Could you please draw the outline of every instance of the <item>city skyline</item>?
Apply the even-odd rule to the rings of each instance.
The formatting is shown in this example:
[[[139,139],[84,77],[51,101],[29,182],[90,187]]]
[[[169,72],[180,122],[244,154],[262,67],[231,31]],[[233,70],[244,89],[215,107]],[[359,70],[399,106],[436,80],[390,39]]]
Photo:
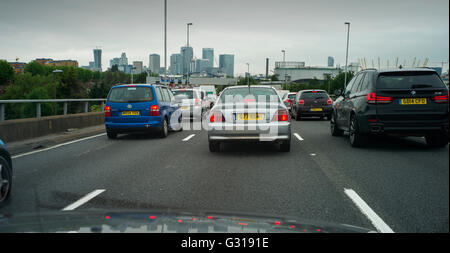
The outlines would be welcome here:
[[[258,1],[230,1],[225,5],[215,0],[207,1],[199,0],[188,3],[184,1],[174,3],[168,0],[168,64],[170,55],[186,44],[186,23],[190,22],[194,24],[190,29],[190,44],[193,48],[195,58],[202,59],[201,48],[212,47],[216,52],[235,54],[235,75],[247,72],[246,62],[250,63],[250,73],[265,73],[265,59],[270,58],[270,70],[273,70],[275,61],[282,61],[282,50],[286,50],[286,61],[305,61],[307,65],[326,66],[328,56],[334,56],[335,65],[345,65],[346,28],[344,22],[351,22],[350,37],[349,62],[357,62],[358,58],[362,58],[394,62],[396,57],[409,63],[413,62],[414,57],[422,59],[429,58],[429,66],[441,66],[440,62],[448,60],[449,50],[448,1],[439,0],[429,1],[383,1],[389,5],[389,9],[384,8],[382,3],[351,1],[289,1],[275,2],[262,0]],[[109,66],[109,61],[122,52],[126,52],[133,61],[147,62],[149,52],[161,54],[161,62],[164,62],[163,33],[163,1],[135,1],[131,4],[120,1],[78,1],[76,3],[45,0],[38,2],[8,1],[3,3],[0,12],[0,38],[4,42],[0,47],[0,58],[13,62],[17,56],[21,62],[28,62],[37,58],[76,59],[81,66],[93,61],[92,50],[98,46],[102,49],[102,67]],[[124,13],[122,19],[128,22],[118,22],[114,16],[110,14],[126,7],[133,15]],[[56,23],[47,17],[53,17],[55,14],[66,18]],[[147,21],[142,23],[142,17],[146,17],[149,10],[153,10]],[[18,19],[14,17],[18,12],[23,18]],[[118,31],[124,35],[118,40]],[[284,13],[280,17],[272,13]],[[218,5],[222,8],[209,8]],[[448,70],[448,63],[443,68]],[[186,11],[179,12],[180,8]]]

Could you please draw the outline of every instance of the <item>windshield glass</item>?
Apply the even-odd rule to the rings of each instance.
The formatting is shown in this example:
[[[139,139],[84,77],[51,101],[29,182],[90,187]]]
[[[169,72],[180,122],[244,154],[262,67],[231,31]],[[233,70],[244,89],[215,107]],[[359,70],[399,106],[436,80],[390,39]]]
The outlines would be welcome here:
[[[196,93],[193,92],[195,91],[189,90],[176,90],[172,91],[172,92],[174,96],[181,95],[186,96],[187,99],[191,99],[196,98]],[[194,96],[195,94],[195,98]]]
[[[153,101],[153,92],[152,88],[148,87],[122,87],[118,88],[112,88],[108,98],[108,101],[114,103],[129,103],[144,102],[148,102]]]
[[[226,233],[247,233],[241,237],[264,237],[265,233],[292,232],[338,232],[357,227],[376,232],[449,234],[450,208],[449,91],[450,0],[145,0],[0,0],[0,232],[130,232]],[[165,251],[182,252],[181,241],[158,240]],[[22,242],[15,244],[0,234],[0,249],[18,251],[17,245],[35,245]],[[302,252],[309,237],[298,236],[293,249]],[[218,238],[212,250],[199,250],[215,252],[231,247]],[[142,250],[155,251],[154,242],[148,241]],[[321,246],[337,244],[316,242],[315,251],[325,251]],[[92,252],[90,245],[74,242],[63,246],[78,245]],[[180,235],[179,239],[203,239],[208,237]],[[134,240],[123,243],[131,253]],[[115,240],[97,245],[121,245]],[[337,243],[363,251],[349,243]],[[241,249],[250,245],[240,240]],[[345,229],[332,230],[328,224]],[[94,222],[91,213],[100,214]]]
[[[273,102],[279,102],[279,98],[275,90],[268,88],[252,88],[244,87],[242,88],[235,88],[224,90],[220,98],[220,103],[226,103],[230,102],[234,103],[243,102],[268,102],[266,103]]]
[[[378,89],[404,89],[427,88],[445,88],[445,84],[441,80],[435,73],[431,72],[394,72],[390,73],[383,73],[378,77],[377,86]]]
[[[327,99],[329,98],[326,92],[320,91],[312,92],[314,91],[310,91],[306,92],[303,92],[300,98],[303,99]]]

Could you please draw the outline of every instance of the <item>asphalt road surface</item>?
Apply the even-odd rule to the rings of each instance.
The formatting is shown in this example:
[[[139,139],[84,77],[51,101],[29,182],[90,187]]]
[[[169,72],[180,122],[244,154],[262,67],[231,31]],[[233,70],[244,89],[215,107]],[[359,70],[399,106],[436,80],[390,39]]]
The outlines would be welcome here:
[[[293,216],[309,220],[348,224],[385,232],[449,232],[449,149],[427,148],[424,138],[402,138],[394,137],[372,138],[366,148],[359,149],[350,147],[347,137],[331,137],[329,130],[329,121],[314,119],[292,122],[292,144],[290,153],[279,152],[277,146],[266,143],[260,145],[250,144],[225,144],[220,153],[210,153],[208,148],[207,133],[203,131],[185,131],[172,133],[165,139],[144,135],[119,135],[118,140],[110,140],[103,134],[47,149],[43,147],[37,152],[20,156],[14,155],[14,172],[12,198],[8,205],[0,209],[0,213],[20,214],[60,210],[83,210],[98,209],[109,210],[140,209],[209,210],[266,214],[280,216]],[[89,194],[88,201],[79,202]]]

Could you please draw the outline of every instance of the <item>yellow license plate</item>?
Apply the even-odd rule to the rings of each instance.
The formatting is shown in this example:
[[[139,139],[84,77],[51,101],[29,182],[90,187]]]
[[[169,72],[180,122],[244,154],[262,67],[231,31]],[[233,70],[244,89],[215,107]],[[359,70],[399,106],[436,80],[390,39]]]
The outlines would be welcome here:
[[[315,111],[313,112],[318,111],[323,111],[323,109],[321,108],[311,108],[311,111]]]
[[[262,120],[262,114],[256,113],[238,113],[240,114],[236,114],[236,120],[244,121],[249,120]]]
[[[122,116],[138,116],[140,115],[139,111],[123,111],[122,114]]]
[[[400,104],[405,105],[422,105],[427,104],[427,99],[425,98],[408,98],[404,99],[401,99]]]
[[[181,109],[184,110],[189,110],[190,107],[186,106],[182,106]]]

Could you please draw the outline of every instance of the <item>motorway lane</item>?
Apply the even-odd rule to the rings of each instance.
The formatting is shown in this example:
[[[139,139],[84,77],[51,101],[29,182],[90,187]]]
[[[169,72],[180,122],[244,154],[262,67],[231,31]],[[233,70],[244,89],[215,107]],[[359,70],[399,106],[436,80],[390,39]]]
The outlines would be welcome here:
[[[387,138],[379,141],[365,149],[352,149],[346,137],[334,138],[329,133],[329,122],[316,120],[292,121],[292,133],[298,133],[305,140],[301,141],[293,136],[291,153],[279,153],[275,145],[225,144],[221,153],[210,153],[207,144],[207,135],[205,131],[186,131],[170,134],[166,140],[146,135],[121,135],[118,140],[109,140],[104,136],[15,159],[14,189],[11,203],[0,212],[23,213],[51,210],[60,210],[95,190],[102,189],[106,190],[76,210],[100,209],[163,209],[232,211],[295,216],[306,219],[343,223],[375,229],[368,219],[361,213],[344,193],[344,188],[353,188],[395,232],[448,232],[448,149],[428,149],[421,140],[416,138],[408,139]],[[181,141],[192,134],[196,135],[187,141]],[[432,167],[424,172],[427,166]]]
[[[76,210],[103,209],[173,209],[195,211],[225,211],[294,216],[311,220],[350,224],[374,229],[370,222],[366,219],[345,195],[342,189],[335,187],[308,154],[304,151],[300,142],[293,140],[292,153],[279,153],[276,146],[266,144],[260,145],[225,145],[222,153],[210,154],[207,143],[207,135],[205,131],[185,131],[171,134],[166,140],[144,135],[121,135],[118,140],[109,140],[104,136],[14,159],[15,170],[13,196],[11,203],[0,211],[14,214],[55,210],[60,210],[95,190],[106,190]],[[185,142],[181,141],[191,134],[196,135]]]
[[[317,120],[312,118],[293,123],[293,132],[301,132],[306,141],[302,144],[305,150],[317,153],[314,159],[330,180],[340,187],[353,188],[389,226],[396,232],[449,232],[449,148],[428,148],[423,138],[410,137],[404,138],[392,136],[371,138],[367,147],[361,149],[350,147],[347,134],[343,137],[331,137],[329,129],[329,122]]]

